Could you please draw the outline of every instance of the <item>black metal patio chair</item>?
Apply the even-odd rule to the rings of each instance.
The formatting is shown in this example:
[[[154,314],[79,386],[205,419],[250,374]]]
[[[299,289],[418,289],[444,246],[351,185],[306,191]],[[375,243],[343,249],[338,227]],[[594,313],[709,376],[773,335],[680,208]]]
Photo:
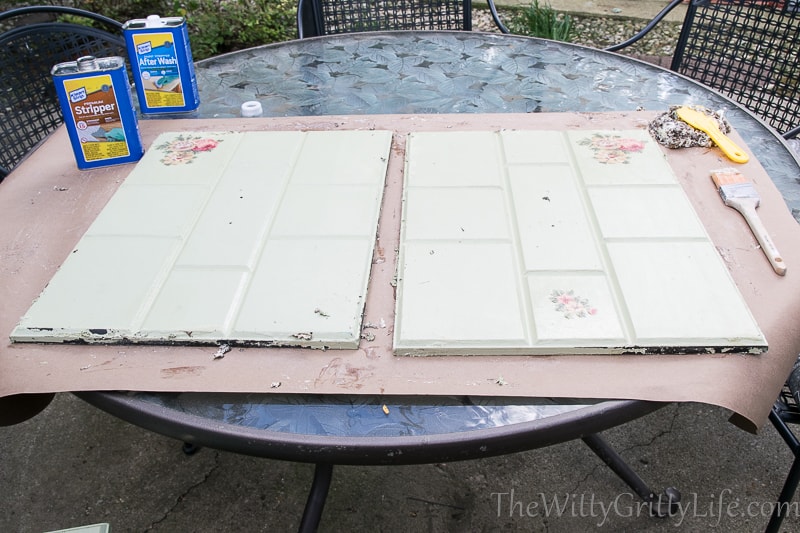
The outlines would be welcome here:
[[[686,13],[670,67],[675,71],[715,89],[739,102],[787,138],[797,136],[800,131],[800,37],[800,0],[690,0],[686,8]],[[606,48],[610,51],[619,51],[637,42],[663,20],[666,15],[685,1],[672,0],[669,4],[639,32],[626,41]]]
[[[332,34],[390,30],[472,30],[472,0],[299,0],[297,14],[298,37],[303,38]],[[509,32],[500,19],[493,0],[487,0],[494,22],[503,34]]]
[[[0,28],[4,29],[0,37],[0,148],[0,181],[39,143],[63,122],[51,71],[54,65],[88,55],[100,57],[125,55],[125,43],[122,33],[122,24],[110,18],[84,10],[61,6],[32,6],[8,10],[0,14]],[[68,15],[69,21],[58,20]]]
[[[777,533],[787,513],[791,511],[790,504],[800,482],[800,442],[788,424],[800,424],[800,358],[795,364],[769,416],[770,421],[787,444],[794,455],[794,459],[775,506],[766,530],[769,533]]]

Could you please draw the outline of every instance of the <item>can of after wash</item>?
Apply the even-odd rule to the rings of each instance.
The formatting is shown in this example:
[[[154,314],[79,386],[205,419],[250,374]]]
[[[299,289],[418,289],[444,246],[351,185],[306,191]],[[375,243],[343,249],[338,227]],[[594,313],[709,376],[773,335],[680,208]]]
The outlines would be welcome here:
[[[191,112],[199,107],[199,98],[193,60],[190,46],[186,21],[181,17],[161,17],[157,15],[151,15],[144,19],[129,20],[123,25],[123,29],[137,92],[140,111],[144,114]]]
[[[51,70],[65,123],[79,170],[139,161],[144,154],[124,58],[116,57],[97,58],[93,56],[84,56],[75,61],[57,64]]]

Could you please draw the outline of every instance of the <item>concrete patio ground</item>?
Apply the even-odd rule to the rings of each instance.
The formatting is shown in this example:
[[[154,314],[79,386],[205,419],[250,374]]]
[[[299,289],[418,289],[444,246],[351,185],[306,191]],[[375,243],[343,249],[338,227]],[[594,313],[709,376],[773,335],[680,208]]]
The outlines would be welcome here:
[[[557,11],[567,13],[625,17],[649,20],[668,4],[668,0],[543,0],[538,3],[543,6],[548,5]],[[531,6],[532,0],[495,0],[496,6]],[[667,16],[666,20],[675,21],[681,21],[685,13],[686,7],[682,5],[677,7]],[[482,0],[475,0],[475,5],[480,4]]]
[[[727,422],[728,411],[717,407],[686,403],[670,405],[641,419],[603,433],[629,463],[657,492],[674,485],[683,495],[678,513],[668,518],[652,518],[627,487],[579,440],[521,453],[472,461],[396,467],[337,466],[319,531],[462,532],[524,531],[548,533],[590,531],[665,533],[675,531],[748,533],[762,531],[792,460],[792,454],[769,424],[758,436],[747,433]],[[68,394],[59,394],[45,412],[19,425],[0,428],[0,491],[3,495],[0,532],[42,532],[97,523],[110,523],[112,532],[296,532],[313,473],[313,465],[270,460],[205,449],[189,457],[182,452],[181,443],[123,422]],[[800,531],[798,508],[794,506],[783,531]]]

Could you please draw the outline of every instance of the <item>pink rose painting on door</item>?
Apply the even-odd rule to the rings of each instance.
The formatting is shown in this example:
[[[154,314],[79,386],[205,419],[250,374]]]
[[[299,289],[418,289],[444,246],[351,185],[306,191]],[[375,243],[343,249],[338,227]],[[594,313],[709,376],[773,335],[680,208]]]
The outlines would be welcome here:
[[[618,135],[612,134],[595,133],[591,137],[581,140],[578,144],[589,147],[594,153],[594,158],[601,163],[606,164],[627,164],[632,154],[644,151],[645,144],[642,140],[622,137]]]
[[[168,166],[191,163],[199,153],[211,151],[222,141],[208,137],[188,136],[182,135],[169,142],[157,146],[156,149],[164,152],[164,157],[161,158],[161,163]]]

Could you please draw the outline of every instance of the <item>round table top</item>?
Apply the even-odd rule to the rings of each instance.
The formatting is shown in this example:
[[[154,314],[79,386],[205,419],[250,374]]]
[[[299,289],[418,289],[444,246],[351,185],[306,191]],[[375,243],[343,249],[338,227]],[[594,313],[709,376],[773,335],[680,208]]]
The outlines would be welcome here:
[[[197,118],[239,117],[242,102],[260,101],[264,116],[466,113],[597,112],[636,110],[666,110],[670,105],[695,104],[723,111],[771,176],[795,214],[800,212],[800,188],[795,180],[800,173],[798,163],[785,144],[757,118],[727,98],[673,72],[623,56],[580,46],[533,38],[472,32],[431,31],[347,34],[278,43],[227,54],[199,62],[196,69],[201,102]],[[316,395],[176,393],[80,393],[87,401],[130,421],[183,440],[239,452],[287,459],[344,463],[396,463],[427,462],[504,453],[568,440],[616,425],[659,408],[660,404],[638,401],[553,400],[530,398],[324,396]]]
[[[785,144],[777,143],[775,134],[748,111],[722,95],[682,75],[629,57],[573,44],[519,36],[476,32],[438,31],[409,32],[403,31],[335,35],[277,43],[226,54],[198,62],[196,70],[201,101],[199,117],[239,117],[242,102],[260,101],[264,116],[465,113],[605,112],[639,110],[663,111],[672,105],[700,105],[722,111],[761,162],[795,214],[800,213],[800,189],[796,182],[798,163]]]

